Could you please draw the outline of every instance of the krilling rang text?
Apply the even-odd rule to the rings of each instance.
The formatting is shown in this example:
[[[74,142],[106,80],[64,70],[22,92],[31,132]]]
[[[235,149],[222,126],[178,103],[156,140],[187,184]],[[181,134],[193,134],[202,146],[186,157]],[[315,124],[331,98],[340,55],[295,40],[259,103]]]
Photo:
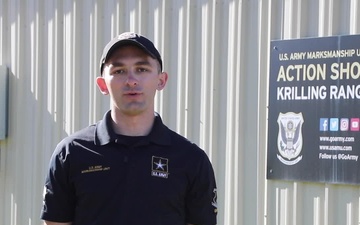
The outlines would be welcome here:
[[[360,84],[358,85],[339,85],[341,86],[333,85],[328,86],[330,87],[324,86],[297,86],[277,87],[277,100],[323,100],[327,98],[332,99],[360,99]]]

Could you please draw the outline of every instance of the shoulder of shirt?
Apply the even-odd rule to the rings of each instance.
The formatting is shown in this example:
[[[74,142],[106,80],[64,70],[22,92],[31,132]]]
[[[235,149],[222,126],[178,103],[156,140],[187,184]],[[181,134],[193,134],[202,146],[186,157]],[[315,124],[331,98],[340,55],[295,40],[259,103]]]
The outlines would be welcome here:
[[[191,141],[187,138],[176,132],[168,128],[169,133],[171,138],[172,145],[177,147],[179,151],[189,152],[191,154],[195,154],[196,152],[200,154],[205,154],[205,151],[202,149],[195,143]]]

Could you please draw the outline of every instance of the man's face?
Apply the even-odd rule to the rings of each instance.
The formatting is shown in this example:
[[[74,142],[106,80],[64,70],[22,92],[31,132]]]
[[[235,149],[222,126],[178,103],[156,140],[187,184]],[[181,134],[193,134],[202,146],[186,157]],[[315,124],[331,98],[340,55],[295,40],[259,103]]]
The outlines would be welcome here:
[[[162,90],[167,82],[167,74],[160,72],[158,61],[147,54],[141,49],[135,46],[128,45],[120,47],[114,51],[105,64],[102,77],[97,77],[97,84],[103,94],[109,94],[111,98],[112,110],[116,110],[123,114],[131,116],[139,115],[144,112],[154,111],[154,97],[157,90]]]

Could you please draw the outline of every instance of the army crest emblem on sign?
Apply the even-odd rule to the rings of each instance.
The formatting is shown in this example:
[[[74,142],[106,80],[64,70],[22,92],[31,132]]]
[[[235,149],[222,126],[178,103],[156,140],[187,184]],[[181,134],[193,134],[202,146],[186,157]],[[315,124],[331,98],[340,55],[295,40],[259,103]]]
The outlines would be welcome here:
[[[293,165],[299,162],[302,158],[301,153],[303,144],[302,129],[302,125],[304,121],[302,113],[286,112],[288,113],[280,113],[277,120],[279,127],[277,142],[278,152],[277,157],[283,164],[288,165]]]

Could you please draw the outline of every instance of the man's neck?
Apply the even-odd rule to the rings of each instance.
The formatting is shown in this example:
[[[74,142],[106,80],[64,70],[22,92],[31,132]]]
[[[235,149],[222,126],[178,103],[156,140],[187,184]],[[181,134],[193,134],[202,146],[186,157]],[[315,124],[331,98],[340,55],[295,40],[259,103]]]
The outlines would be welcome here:
[[[152,128],[154,122],[155,116],[154,112],[151,113],[151,112],[133,116],[122,114],[113,110],[112,110],[111,114],[112,120],[112,125],[115,132],[115,133],[128,136],[145,136],[149,134]]]

